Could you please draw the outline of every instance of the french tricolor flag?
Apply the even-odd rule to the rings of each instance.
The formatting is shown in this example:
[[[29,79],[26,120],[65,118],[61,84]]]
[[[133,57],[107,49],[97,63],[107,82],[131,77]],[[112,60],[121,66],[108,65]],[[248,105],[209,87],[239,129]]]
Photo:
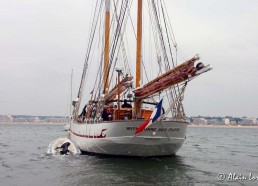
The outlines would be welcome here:
[[[159,103],[156,106],[156,107],[147,121],[145,121],[142,125],[141,124],[138,128],[135,133],[135,135],[136,135],[141,132],[146,128],[148,127],[158,119],[161,115],[162,109],[162,105],[163,99],[161,99]]]

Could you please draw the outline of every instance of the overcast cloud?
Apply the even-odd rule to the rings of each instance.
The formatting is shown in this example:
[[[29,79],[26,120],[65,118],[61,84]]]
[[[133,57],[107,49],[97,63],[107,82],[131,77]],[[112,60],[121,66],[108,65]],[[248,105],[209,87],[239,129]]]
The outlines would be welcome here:
[[[86,42],[89,31],[90,16],[93,0],[23,0],[0,0],[0,83],[0,114],[61,115],[68,114],[69,88],[71,68],[74,68],[74,94],[77,92],[82,71],[86,48]],[[258,87],[257,83],[258,57],[258,26],[257,22],[258,14],[257,8],[258,4],[257,0],[240,1],[228,0],[221,1],[209,0],[167,0],[167,5],[178,44],[186,56],[190,58],[196,54],[200,54],[204,63],[213,65],[214,70],[198,78],[190,83],[186,92],[184,104],[187,115],[226,116],[226,115],[239,116],[258,117]]]

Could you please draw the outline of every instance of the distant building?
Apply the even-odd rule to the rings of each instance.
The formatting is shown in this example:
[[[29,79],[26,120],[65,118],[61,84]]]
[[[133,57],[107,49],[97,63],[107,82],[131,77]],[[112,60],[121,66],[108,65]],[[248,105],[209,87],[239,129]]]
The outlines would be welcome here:
[[[239,124],[244,125],[257,125],[258,123],[256,118],[252,118],[242,117],[241,122],[239,122]]]
[[[206,119],[202,118],[192,118],[193,120],[193,124],[200,124],[207,125],[207,123],[208,123]]]
[[[207,124],[210,125],[223,125],[224,123],[224,121],[219,120],[216,118],[210,118],[212,119],[207,119]]]
[[[0,118],[0,122],[13,122],[13,117],[9,114],[5,115],[1,115]]]
[[[257,125],[258,123],[256,118],[251,118],[252,123],[255,125]]]
[[[39,117],[35,117],[34,120],[34,122],[40,122],[40,121]]]
[[[236,125],[237,123],[238,122],[231,120],[233,121],[230,121],[229,125]]]
[[[207,122],[207,124],[212,124],[210,125],[214,124],[218,124],[218,120],[216,119],[208,119]]]
[[[13,115],[7,114],[9,115],[0,115],[0,122],[5,123],[9,123],[13,122],[18,123],[41,123],[39,122],[48,123],[65,123],[70,121],[70,119],[69,117],[51,116],[39,116],[21,115]]]
[[[224,124],[227,125],[231,124],[230,123],[230,119],[229,118],[225,118],[224,120]]]

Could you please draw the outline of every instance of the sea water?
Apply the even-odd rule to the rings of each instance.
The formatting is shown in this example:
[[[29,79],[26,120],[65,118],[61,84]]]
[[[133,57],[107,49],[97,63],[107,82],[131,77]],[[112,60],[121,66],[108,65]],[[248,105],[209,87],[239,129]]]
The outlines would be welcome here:
[[[175,156],[159,158],[125,158],[82,155],[76,156],[52,156],[46,155],[47,148],[51,141],[60,137],[64,137],[66,132],[63,129],[63,125],[37,124],[0,124],[0,186],[47,186],[96,185],[185,185],[258,185],[258,129],[234,128],[188,128],[188,135],[185,143]]]

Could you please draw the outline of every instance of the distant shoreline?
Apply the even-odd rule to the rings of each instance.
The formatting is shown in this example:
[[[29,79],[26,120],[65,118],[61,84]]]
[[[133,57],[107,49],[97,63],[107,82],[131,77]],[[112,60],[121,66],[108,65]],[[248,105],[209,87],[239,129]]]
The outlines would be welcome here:
[[[199,124],[201,125],[195,124],[191,124],[187,127],[192,128],[258,128],[258,126],[246,126],[230,125],[205,125]],[[42,122],[0,122],[0,124],[22,124],[20,125],[27,124],[31,124],[35,125],[40,124],[62,125],[68,124],[69,122],[60,123]]]
[[[243,126],[239,125],[241,126],[235,125],[236,126],[232,125],[203,125],[191,124],[187,127],[192,128],[258,128],[258,126]]]
[[[62,125],[66,124],[69,122],[65,123],[61,123],[47,122],[0,122],[0,124],[22,124],[20,125],[27,124],[36,124],[34,125],[41,124],[48,124],[59,125],[57,124]]]

